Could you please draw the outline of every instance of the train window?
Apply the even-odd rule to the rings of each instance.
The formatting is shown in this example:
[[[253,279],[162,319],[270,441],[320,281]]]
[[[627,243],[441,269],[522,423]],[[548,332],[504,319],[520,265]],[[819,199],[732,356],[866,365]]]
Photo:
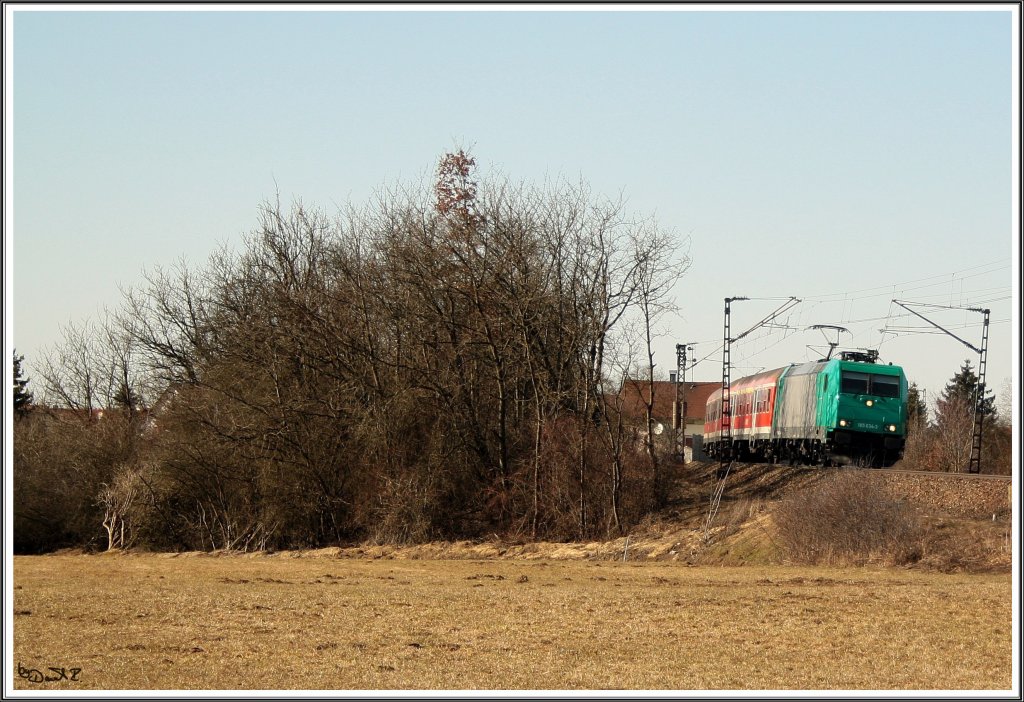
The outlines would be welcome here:
[[[869,378],[868,374],[862,373],[844,371],[841,375],[841,387],[840,392],[844,393],[859,394],[866,394],[868,391],[868,382]]]
[[[886,397],[895,398],[899,397],[900,383],[899,377],[875,375],[871,375],[872,394],[882,397]]]

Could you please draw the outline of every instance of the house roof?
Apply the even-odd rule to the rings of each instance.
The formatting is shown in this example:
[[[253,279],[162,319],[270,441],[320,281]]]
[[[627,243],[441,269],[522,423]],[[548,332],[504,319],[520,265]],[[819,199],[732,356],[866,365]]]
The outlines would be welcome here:
[[[646,404],[650,396],[650,384],[647,380],[627,378],[623,382],[619,392],[622,413],[629,418],[640,419],[645,417]],[[682,383],[684,395],[685,419],[700,419],[704,417],[707,399],[717,389],[721,388],[721,381],[687,382]],[[663,423],[671,424],[673,415],[673,404],[676,398],[677,384],[671,381],[654,381],[654,399],[652,411],[653,417]]]

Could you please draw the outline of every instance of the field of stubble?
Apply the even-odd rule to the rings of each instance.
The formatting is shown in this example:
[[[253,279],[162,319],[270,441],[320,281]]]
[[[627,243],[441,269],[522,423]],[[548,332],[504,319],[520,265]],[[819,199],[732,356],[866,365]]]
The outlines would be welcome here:
[[[54,555],[14,558],[14,680],[17,689],[72,689],[445,690],[718,690],[844,689],[1007,690],[1011,687],[1011,575],[938,574],[896,570],[759,567],[688,567],[675,563],[624,563],[591,561],[369,560],[273,556]],[[39,677],[60,677],[60,668],[69,679],[32,682]]]

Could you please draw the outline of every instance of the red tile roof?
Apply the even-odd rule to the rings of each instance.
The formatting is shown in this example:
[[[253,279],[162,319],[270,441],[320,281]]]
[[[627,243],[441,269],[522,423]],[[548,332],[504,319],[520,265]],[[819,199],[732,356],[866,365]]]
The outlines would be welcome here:
[[[623,415],[635,419],[644,419],[646,410],[645,405],[650,395],[649,384],[647,380],[627,378],[623,383],[619,393]],[[717,389],[721,388],[721,381],[696,382],[686,381],[683,386],[686,419],[699,419],[704,417],[706,403],[709,396]],[[654,401],[652,410],[653,418],[668,426],[672,426],[673,404],[676,398],[676,383],[669,381],[654,381]]]

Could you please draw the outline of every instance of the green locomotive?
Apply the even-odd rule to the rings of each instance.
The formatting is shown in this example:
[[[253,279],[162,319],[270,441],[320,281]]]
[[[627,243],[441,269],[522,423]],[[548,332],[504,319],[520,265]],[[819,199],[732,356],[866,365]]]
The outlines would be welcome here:
[[[718,390],[709,397],[706,409],[703,451],[711,456],[735,460],[787,461],[808,464],[853,464],[877,467],[890,466],[902,456],[906,434],[908,384],[901,366],[877,364],[875,355],[846,352],[838,359],[792,365],[734,381],[729,390],[730,421],[727,433],[722,408],[722,391]]]

